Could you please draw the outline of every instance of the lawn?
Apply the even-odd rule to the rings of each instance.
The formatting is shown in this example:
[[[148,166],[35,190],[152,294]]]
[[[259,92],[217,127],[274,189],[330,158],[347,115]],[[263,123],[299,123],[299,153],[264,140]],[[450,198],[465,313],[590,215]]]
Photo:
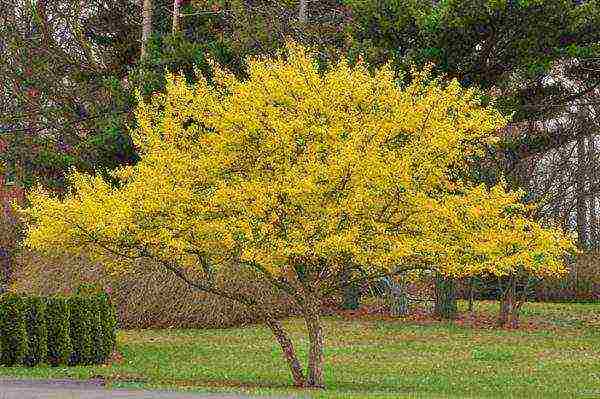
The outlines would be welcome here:
[[[240,392],[252,394],[323,398],[440,398],[487,397],[600,398],[600,304],[536,304],[526,304],[524,311],[523,328],[519,330],[499,330],[482,323],[475,326],[460,322],[450,323],[427,320],[390,320],[377,316],[351,317],[338,315],[325,318],[327,391],[311,392],[289,389],[291,380],[269,330],[258,325],[240,329],[210,330],[162,330],[122,331],[119,336],[119,348],[123,355],[123,361],[106,366],[67,368],[0,368],[1,376],[36,378],[72,378],[85,379],[102,375],[113,387],[173,388],[209,392]],[[301,354],[305,358],[304,328],[300,320],[290,319],[283,323],[291,332]],[[482,318],[491,317],[496,305],[490,302],[478,302],[477,310]]]

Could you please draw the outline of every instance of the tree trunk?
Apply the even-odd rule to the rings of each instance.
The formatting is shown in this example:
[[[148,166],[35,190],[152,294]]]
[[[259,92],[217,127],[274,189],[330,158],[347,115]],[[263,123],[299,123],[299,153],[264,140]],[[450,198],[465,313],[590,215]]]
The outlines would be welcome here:
[[[180,16],[180,6],[181,0],[173,0],[173,9],[172,30],[172,34],[176,34],[179,30],[179,28],[180,22],[179,24]]]
[[[153,7],[152,0],[142,0],[142,28],[141,51],[141,58],[142,60],[146,57],[147,53],[147,45],[152,32]]]
[[[309,352],[307,378],[306,387],[315,388],[324,388],[324,344],[322,327],[320,317],[319,307],[316,299],[310,298],[304,313],[309,339]]]
[[[577,141],[577,169],[576,184],[577,188],[576,197],[576,205],[577,213],[576,217],[577,223],[577,230],[579,242],[582,247],[587,248],[589,241],[587,219],[587,203],[585,194],[586,190],[586,148],[585,137],[580,137]]]
[[[352,275],[351,269],[349,267],[345,267],[340,274],[341,282],[343,285],[343,298],[342,309],[349,310],[357,310],[360,306],[360,289],[357,284],[348,285],[348,281],[351,279]]]
[[[231,300],[237,303],[244,305],[260,314],[262,320],[271,330],[281,347],[285,359],[292,374],[293,382],[296,387],[304,387],[308,385],[292,342],[289,336],[284,329],[279,321],[259,304],[251,298],[238,293],[232,293],[213,288],[214,284],[207,285],[203,283],[195,282],[188,277],[185,272],[177,264],[173,264],[159,257],[155,257],[150,253],[145,253],[142,258],[157,261],[189,286],[201,292],[207,293]],[[320,308],[317,302],[316,310],[316,322],[311,320],[310,326],[317,325],[321,338],[321,355],[322,353],[322,333],[320,333],[320,322],[318,317]],[[306,302],[302,301],[302,303],[297,302],[302,308],[305,314],[313,314],[305,311],[308,310],[314,312],[313,308],[307,308],[302,305]]]
[[[386,285],[386,292],[385,296],[390,310],[390,314],[395,317],[403,316],[408,314],[408,302],[407,289],[405,284],[398,283],[391,278],[387,277],[383,279]]]
[[[434,314],[440,318],[449,320],[451,319],[455,319],[458,313],[455,291],[456,291],[455,282],[452,278],[449,278],[438,275],[435,279],[435,301]]]
[[[516,289],[516,277],[511,277],[508,283],[508,286],[500,302],[500,308],[497,323],[500,327],[514,328],[518,327],[519,321],[519,312],[523,302],[518,300]]]
[[[594,194],[589,199],[588,205],[590,212],[590,241],[592,249],[597,249],[599,241],[599,233],[598,218],[596,210],[596,199]]]
[[[501,298],[500,302],[500,306],[498,318],[497,323],[498,326],[506,326],[507,324],[510,311],[510,297],[509,299],[506,295]]]
[[[593,248],[597,250],[600,239],[599,234],[600,232],[596,208],[596,194],[594,193],[589,197],[590,223],[590,240]],[[588,139],[588,167],[590,186],[594,187],[598,184],[597,173],[597,163],[595,139],[595,135],[593,133]]]
[[[43,43],[44,46],[47,50],[50,46],[52,39],[48,25],[48,20],[46,12],[46,0],[38,0],[35,4],[35,9],[38,20],[40,23],[39,25],[41,30]]]
[[[566,184],[565,171],[559,171],[557,175],[558,182],[559,182],[557,190],[556,197],[553,204],[553,214],[554,220],[558,223],[564,220],[563,216],[563,209],[565,209],[565,200]],[[562,229],[565,231],[565,227],[564,222],[560,224]]]
[[[298,17],[299,21],[303,23],[307,23],[308,19],[308,0],[300,0],[299,5],[299,12]]]
[[[292,375],[294,386],[299,387],[304,387],[306,384],[306,380],[300,363],[298,359],[292,342],[288,335],[282,327],[280,321],[273,318],[267,318],[266,323],[273,333],[281,347],[285,358]]]
[[[474,305],[473,307],[474,299],[474,277],[470,277],[469,282],[469,294],[468,311],[471,313],[475,312],[474,311]]]

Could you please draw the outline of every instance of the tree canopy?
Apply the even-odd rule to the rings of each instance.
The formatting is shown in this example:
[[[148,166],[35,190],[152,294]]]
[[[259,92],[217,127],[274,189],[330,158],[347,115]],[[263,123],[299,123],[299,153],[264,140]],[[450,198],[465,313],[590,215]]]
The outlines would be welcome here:
[[[143,247],[167,259],[179,259],[186,264],[196,262],[194,253],[201,253],[220,262],[231,256],[261,264],[275,274],[293,258],[304,259],[334,258],[348,253],[364,266],[389,269],[416,256],[420,244],[435,242],[436,226],[451,225],[446,208],[457,211],[465,206],[453,198],[480,198],[482,209],[496,209],[487,216],[503,218],[502,207],[519,204],[516,197],[497,186],[493,199],[482,190],[448,178],[447,170],[464,167],[464,158],[481,150],[476,145],[491,140],[495,130],[507,123],[495,109],[480,106],[470,90],[463,90],[456,80],[445,86],[438,80],[427,82],[427,74],[417,74],[413,83],[403,90],[398,87],[390,67],[383,67],[372,77],[363,63],[352,69],[344,61],[322,77],[311,59],[297,48],[289,54],[289,61],[254,58],[249,61],[249,81],[241,81],[217,67],[218,88],[210,87],[202,76],[191,88],[180,77],[170,76],[166,94],[156,94],[151,103],[141,104],[137,112],[139,127],[133,138],[144,160],[138,165],[120,168],[114,175],[122,184],[115,190],[98,178],[74,174],[72,194],[62,201],[34,192],[32,213],[40,223],[30,232],[29,243],[43,247],[77,239],[81,251],[105,252],[93,242],[102,239],[134,254]]]

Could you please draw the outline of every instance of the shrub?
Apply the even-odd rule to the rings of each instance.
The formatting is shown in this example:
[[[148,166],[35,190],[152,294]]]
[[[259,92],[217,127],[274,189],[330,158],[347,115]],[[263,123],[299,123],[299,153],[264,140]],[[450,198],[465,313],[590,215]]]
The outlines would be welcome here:
[[[76,290],[77,294],[84,296],[90,311],[90,329],[92,341],[93,342],[91,355],[93,363],[98,364],[105,363],[110,357],[116,347],[117,323],[116,309],[109,295],[102,288],[99,284],[87,282],[79,285]]]
[[[42,297],[31,297],[27,299],[27,307],[26,318],[29,350],[24,363],[29,366],[34,366],[47,361],[48,349],[47,344],[48,334],[46,322],[46,303]]]
[[[87,365],[93,363],[93,341],[92,332],[93,328],[92,323],[91,303],[90,298],[82,295],[75,295],[69,298],[68,302],[70,310],[70,335],[72,347],[72,352],[70,360],[70,365]]]
[[[76,290],[77,295],[85,296],[89,310],[89,323],[91,340],[93,343],[90,354],[91,362],[95,364],[102,364],[107,360],[108,356],[105,356],[104,349],[106,341],[103,326],[103,310],[102,301],[105,299],[100,296],[102,291],[100,285],[93,283],[87,282],[79,285]]]
[[[117,328],[117,324],[116,309],[114,304],[106,293],[101,293],[96,296],[99,308],[101,337],[102,337],[99,355],[99,360],[102,362],[106,361],[111,355],[116,348]]]
[[[86,297],[91,315],[90,323],[91,336],[94,343],[92,350],[92,356],[94,364],[101,364],[106,362],[110,357],[116,346],[116,339],[118,326],[116,309],[108,293],[99,284],[87,282],[79,285],[76,291],[79,295]]]
[[[105,363],[111,356],[116,346],[117,324],[116,311],[109,297],[106,293],[100,292],[88,295],[86,299],[90,308],[91,313],[90,326],[92,340],[94,343],[91,354],[93,363],[98,364]]]
[[[64,365],[68,363],[71,355],[72,349],[70,333],[70,307],[67,298],[58,296],[47,298],[46,321],[47,321],[48,337],[47,343],[48,347],[48,362],[53,365]]]
[[[22,365],[29,350],[27,331],[26,314],[26,302],[21,296],[11,293],[7,293],[0,297],[0,346],[1,350],[0,363],[7,366]]]
[[[88,298],[90,313],[90,324],[91,338],[93,343],[92,347],[91,358],[92,363],[97,364],[101,364],[105,362],[106,358],[103,354],[103,348],[105,343],[104,334],[102,327],[101,300],[98,295],[93,295]]]

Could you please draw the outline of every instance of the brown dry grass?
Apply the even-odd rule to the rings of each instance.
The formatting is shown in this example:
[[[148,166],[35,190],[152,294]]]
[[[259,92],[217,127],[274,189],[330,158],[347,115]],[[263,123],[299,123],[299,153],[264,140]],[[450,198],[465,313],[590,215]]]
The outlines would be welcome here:
[[[258,317],[245,307],[233,302],[195,291],[172,274],[150,263],[141,264],[130,270],[117,276],[111,276],[100,267],[83,258],[65,257],[53,258],[43,257],[31,252],[23,252],[18,259],[18,266],[13,287],[18,291],[45,295],[63,292],[74,291],[79,284],[86,282],[92,282],[111,287],[123,328],[166,328],[170,327],[185,328],[217,328],[241,326],[258,322]],[[218,284],[232,291],[245,292],[263,300],[267,308],[282,316],[293,315],[292,306],[286,299],[250,272],[242,279],[228,277],[233,274],[224,269],[218,276]]]
[[[549,300],[568,301],[572,300],[579,301],[600,301],[600,251],[596,250],[587,252],[578,256],[575,263],[570,267],[569,274],[560,280],[548,280],[542,283],[537,290],[537,298],[541,300]]]

